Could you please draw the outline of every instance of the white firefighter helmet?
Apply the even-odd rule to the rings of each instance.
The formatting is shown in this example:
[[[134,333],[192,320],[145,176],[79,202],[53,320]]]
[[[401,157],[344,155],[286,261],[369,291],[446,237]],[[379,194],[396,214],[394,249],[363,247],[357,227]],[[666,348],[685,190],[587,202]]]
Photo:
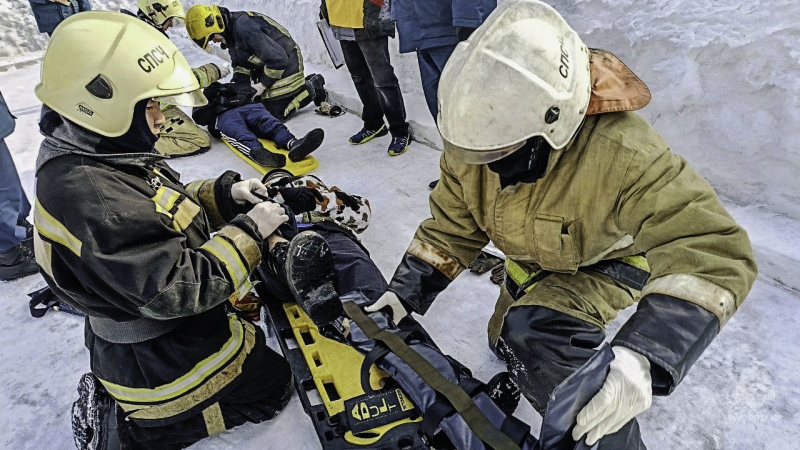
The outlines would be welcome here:
[[[185,20],[185,10],[180,0],[138,0],[136,3],[137,8],[158,26],[163,26],[166,21],[170,19],[176,19],[180,21]]]
[[[500,4],[481,27],[466,41],[459,43],[444,69],[440,80],[438,96],[439,107],[438,126],[445,143],[445,150],[458,160],[471,164],[483,164],[498,160],[522,146],[527,139],[539,135],[557,150],[568,143],[583,121],[591,94],[590,59],[588,50],[578,35],[552,7],[538,0],[506,0]]]
[[[207,103],[199,84],[185,58],[170,40],[145,22],[126,14],[104,11],[88,11],[68,17],[56,28],[41,62],[41,80],[35,89],[36,96],[46,105],[68,119],[85,128],[105,136],[114,137],[124,134],[132,124],[134,107],[140,101],[152,98],[164,103],[186,106],[200,106]]]

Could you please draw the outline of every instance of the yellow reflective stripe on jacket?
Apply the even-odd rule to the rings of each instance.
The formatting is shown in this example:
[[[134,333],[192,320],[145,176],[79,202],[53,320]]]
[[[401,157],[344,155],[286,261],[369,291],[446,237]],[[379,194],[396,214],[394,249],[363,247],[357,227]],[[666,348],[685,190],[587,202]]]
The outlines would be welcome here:
[[[54,242],[60,243],[65,246],[79,257],[81,256],[82,242],[66,229],[66,227],[57,220],[43,208],[36,198],[34,210],[34,221],[36,229],[41,235]]]
[[[261,251],[256,241],[249,235],[236,226],[225,226],[218,232],[218,236],[226,238],[232,243],[247,262],[250,270],[254,270],[261,263]]]
[[[181,194],[174,190],[168,187],[162,186],[157,190],[155,195],[150,199],[152,200],[165,211],[168,212],[172,209]]]
[[[191,197],[196,202],[200,203],[199,191],[203,184],[209,181],[214,181],[213,179],[211,180],[199,180],[188,183],[185,188],[187,192]]]
[[[537,283],[530,284],[530,286],[525,286],[528,283],[542,271],[534,271],[533,273],[529,273],[510,258],[506,258],[505,265],[506,272],[518,287],[525,287],[525,292],[530,291]]]
[[[304,75],[302,71],[297,73],[290,75],[275,82],[270,88],[278,88],[286,86],[290,84],[297,84],[297,80],[301,80],[305,83]]]
[[[242,366],[255,345],[255,330],[252,324],[244,322],[244,340],[242,350],[238,354],[224,369],[219,371],[195,389],[187,394],[168,402],[154,405],[141,405],[122,402],[117,402],[123,410],[127,413],[129,418],[143,420],[154,420],[172,417],[186,412],[216,395],[238,377],[242,372]]]
[[[300,102],[304,99],[309,96],[307,89],[295,97],[287,107],[284,112],[284,116],[288,116],[291,111],[300,109]]]
[[[278,70],[269,69],[266,65],[265,65],[263,69],[264,74],[268,77],[272,79],[280,80],[285,70],[284,69]]]
[[[251,71],[248,69],[240,66],[235,68],[234,68],[233,72],[235,73],[239,73],[249,75],[251,74]]]
[[[266,21],[269,24],[273,26],[279,30],[283,34],[291,38],[291,36],[287,30],[282,26],[267,16],[260,13],[249,11],[245,13],[251,17],[259,17]]]
[[[244,324],[234,316],[229,316],[229,324],[231,332],[231,338],[222,346],[221,350],[211,355],[194,366],[190,372],[171,383],[151,389],[145,388],[132,388],[123,386],[104,380],[100,380],[110,395],[119,401],[143,403],[149,403],[162,402],[176,398],[205,382],[207,378],[233,359],[242,347],[245,335]]]
[[[179,204],[174,216],[173,227],[178,231],[183,231],[189,226],[201,210],[200,206],[195,203],[188,198],[186,198]]]
[[[246,268],[245,262],[242,261],[234,247],[221,236],[214,236],[213,238],[201,246],[200,248],[209,252],[222,262],[234,283],[237,294],[246,283],[249,272]]]
[[[256,65],[261,65],[264,63],[263,62],[258,56],[254,55],[253,55],[248,58],[248,60],[249,62]]]
[[[299,79],[292,83],[292,84],[277,88],[273,87],[266,91],[262,94],[262,98],[273,98],[289,94],[299,89],[305,85],[305,81],[302,77]]]
[[[641,270],[650,273],[650,267],[648,262],[645,256],[639,255],[635,255],[633,256],[629,256],[617,258],[617,260]]]
[[[192,68],[192,71],[198,82],[201,88],[209,87],[210,83],[209,78],[205,70],[201,67],[199,68]]]

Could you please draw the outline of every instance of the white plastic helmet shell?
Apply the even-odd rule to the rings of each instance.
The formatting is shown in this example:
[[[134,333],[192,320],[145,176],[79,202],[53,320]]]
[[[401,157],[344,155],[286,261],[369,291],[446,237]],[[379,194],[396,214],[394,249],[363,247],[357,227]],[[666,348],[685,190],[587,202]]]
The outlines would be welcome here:
[[[499,5],[486,21],[468,40],[458,44],[444,69],[440,81],[438,95],[439,102],[438,127],[445,141],[445,149],[457,159],[469,164],[484,164],[501,158],[517,148],[526,140],[540,135],[554,148],[559,149],[566,145],[582,123],[591,94],[591,82],[588,50],[578,35],[552,7],[538,0],[506,0]]]
[[[85,128],[105,136],[113,137],[123,135],[132,124],[134,106],[141,100],[153,98],[166,103],[188,106],[199,106],[207,103],[198,82],[185,58],[170,40],[145,22],[126,14],[104,11],[88,11],[68,17],[57,27],[49,43],[41,64],[41,80],[35,89],[36,96],[45,104],[63,116]]]

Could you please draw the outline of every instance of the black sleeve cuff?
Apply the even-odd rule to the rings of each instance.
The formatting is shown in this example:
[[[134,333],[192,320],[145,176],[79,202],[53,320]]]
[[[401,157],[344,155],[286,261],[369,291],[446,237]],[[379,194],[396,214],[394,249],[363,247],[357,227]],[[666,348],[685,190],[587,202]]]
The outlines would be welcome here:
[[[219,213],[222,218],[226,223],[230,223],[237,215],[246,213],[252,206],[247,203],[240,205],[236,203],[232,197],[231,191],[232,185],[242,180],[238,173],[231,171],[227,171],[216,180],[214,187],[214,195]]]
[[[689,369],[705,350],[718,333],[720,328],[719,320],[713,313],[693,303],[664,294],[651,294],[644,297],[639,303],[637,311],[622,327],[612,342],[612,346],[618,345],[628,348],[650,359],[654,395],[666,395],[671,393],[684,377]]]
[[[387,289],[397,294],[406,309],[422,315],[428,310],[438,294],[450,284],[451,280],[429,263],[406,252]]]

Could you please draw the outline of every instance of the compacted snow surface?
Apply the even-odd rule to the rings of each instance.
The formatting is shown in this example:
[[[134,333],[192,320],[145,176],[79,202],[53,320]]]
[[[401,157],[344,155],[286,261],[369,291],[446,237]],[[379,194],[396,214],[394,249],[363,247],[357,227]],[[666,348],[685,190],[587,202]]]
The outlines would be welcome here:
[[[653,449],[795,449],[800,423],[800,297],[796,270],[800,252],[797,197],[798,99],[797,50],[782,50],[792,38],[797,43],[798,4],[790,0],[751,2],[674,1],[616,2],[587,0],[552,2],[586,38],[587,43],[614,51],[640,74],[654,91],[654,101],[642,114],[716,186],[733,216],[747,228],[757,252],[762,273],[745,303],[671,396],[655,398],[653,408],[639,416],[646,445]],[[68,413],[81,375],[88,370],[88,354],[83,344],[83,319],[54,311],[39,320],[29,317],[26,294],[45,285],[38,275],[0,285],[0,449],[73,449]],[[428,216],[427,184],[438,177],[439,152],[415,142],[402,157],[391,158],[386,155],[387,136],[361,146],[348,145],[347,137],[360,129],[361,121],[352,113],[336,119],[317,116],[308,108],[287,123],[298,136],[317,126],[326,129],[326,140],[316,155],[321,165],[315,173],[327,183],[369,198],[374,213],[372,225],[360,236],[383,273],[390,278],[419,222]],[[486,325],[499,289],[482,276],[464,273],[442,294],[426,316],[419,318],[443,350],[470,367],[478,378],[486,381],[503,367],[486,346]],[[37,127],[40,105],[32,91],[39,78],[39,65],[0,73],[0,89],[18,119],[16,132],[6,139],[29,197],[33,201],[34,163],[41,138]],[[310,421],[295,397],[273,422],[245,425],[199,442],[192,449],[310,449],[321,448]],[[267,12],[288,27],[302,47],[310,66],[321,67],[332,84],[342,87],[337,98],[344,100],[355,96],[345,74],[325,69],[326,59],[313,26],[317,0],[263,3],[250,0],[226,0],[223,6]],[[0,0],[0,12],[13,12],[14,21],[0,27],[0,68],[41,49],[45,41],[32,30],[26,1]],[[170,162],[187,180],[214,177],[231,168],[246,177],[259,175],[217,140],[209,153]],[[397,57],[395,64],[408,102],[410,119],[428,127],[433,124],[422,106],[415,57]],[[215,60],[194,47],[179,29],[173,36],[192,64]],[[538,434],[540,419],[524,400],[516,412]],[[607,328],[611,337],[633,310],[629,309]],[[114,0],[94,3],[97,8],[133,7]],[[614,14],[630,9],[630,16]]]

